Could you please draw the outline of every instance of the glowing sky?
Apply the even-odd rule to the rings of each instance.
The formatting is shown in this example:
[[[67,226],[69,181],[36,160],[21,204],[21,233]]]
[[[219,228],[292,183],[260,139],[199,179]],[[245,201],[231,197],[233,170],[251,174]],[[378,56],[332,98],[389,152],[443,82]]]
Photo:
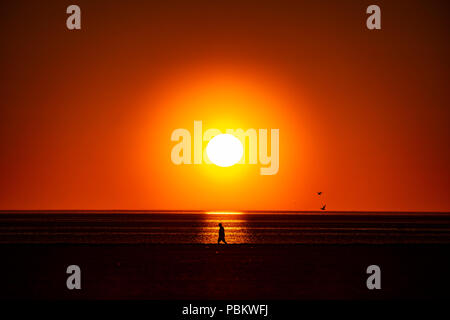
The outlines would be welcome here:
[[[10,1],[0,4],[1,77],[0,136],[0,209],[201,209],[213,211],[250,210],[318,210],[321,204],[315,191],[322,191],[329,210],[450,210],[449,98],[449,4],[445,1],[376,1],[382,10],[382,31],[370,31],[365,28],[365,4],[354,1],[153,1],[111,1],[76,1],[82,11],[82,31],[68,31],[65,27],[65,2]],[[203,165],[177,166],[171,162],[171,132],[179,127],[193,130],[194,120],[202,120],[205,128],[263,128],[280,130],[280,160],[278,174],[271,176],[259,175],[260,165],[237,165],[227,168]]]

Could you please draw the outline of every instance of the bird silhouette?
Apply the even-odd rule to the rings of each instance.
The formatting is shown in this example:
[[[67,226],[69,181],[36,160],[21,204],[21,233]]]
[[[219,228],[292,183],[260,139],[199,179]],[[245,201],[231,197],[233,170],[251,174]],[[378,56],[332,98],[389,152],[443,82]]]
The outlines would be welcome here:
[[[321,210],[325,210],[326,208],[326,204],[322,206],[321,209]]]
[[[321,192],[317,192],[318,195],[321,195],[323,193]]]

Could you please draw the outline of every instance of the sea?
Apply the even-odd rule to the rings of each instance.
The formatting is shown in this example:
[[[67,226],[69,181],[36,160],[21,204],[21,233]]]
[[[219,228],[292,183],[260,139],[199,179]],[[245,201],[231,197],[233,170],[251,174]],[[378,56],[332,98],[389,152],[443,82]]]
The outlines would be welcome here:
[[[227,243],[232,245],[241,244],[394,244],[412,243],[417,244],[450,243],[450,212],[387,212],[301,211],[297,212],[287,211],[253,211],[239,212],[185,211],[87,210],[55,210],[53,211],[0,211],[0,243],[19,244],[23,243],[64,244],[217,244],[219,224],[224,225]]]

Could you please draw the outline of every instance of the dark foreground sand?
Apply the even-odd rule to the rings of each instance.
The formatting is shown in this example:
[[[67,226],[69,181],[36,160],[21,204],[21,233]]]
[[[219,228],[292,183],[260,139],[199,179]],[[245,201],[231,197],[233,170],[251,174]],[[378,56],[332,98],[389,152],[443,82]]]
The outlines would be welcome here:
[[[1,283],[0,298],[77,299],[377,299],[435,298],[450,298],[450,271],[449,245],[227,245],[17,245],[0,245],[0,265]],[[66,267],[72,264],[80,265],[82,272],[82,290],[66,290]],[[366,267],[372,264],[380,265],[382,273],[382,289],[369,291],[366,287]]]

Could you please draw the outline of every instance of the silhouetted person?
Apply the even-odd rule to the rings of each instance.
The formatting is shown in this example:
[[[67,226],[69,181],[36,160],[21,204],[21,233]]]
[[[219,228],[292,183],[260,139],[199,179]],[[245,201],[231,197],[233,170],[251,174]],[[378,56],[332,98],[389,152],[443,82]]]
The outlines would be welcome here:
[[[225,240],[225,232],[224,228],[220,222],[219,224],[219,234],[218,243],[219,245],[222,240],[226,245],[228,243]]]

